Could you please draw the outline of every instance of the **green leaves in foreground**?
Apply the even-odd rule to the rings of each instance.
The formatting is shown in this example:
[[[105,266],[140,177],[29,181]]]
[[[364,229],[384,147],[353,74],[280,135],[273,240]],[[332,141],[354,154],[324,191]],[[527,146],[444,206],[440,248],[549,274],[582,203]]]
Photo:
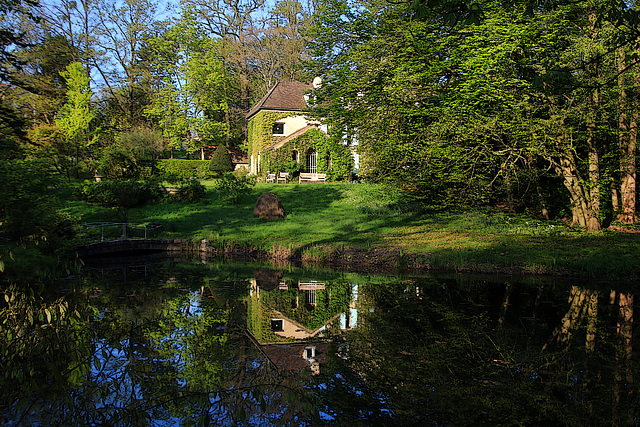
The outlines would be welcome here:
[[[65,300],[61,298],[49,303],[45,302],[40,296],[36,296],[32,290],[22,290],[14,286],[0,290],[4,295],[4,303],[0,313],[0,383],[0,406],[7,405],[28,394],[30,390],[39,390],[43,383],[55,380],[59,384],[63,382],[72,385],[79,385],[86,373],[90,370],[91,350],[87,337],[86,318]]]

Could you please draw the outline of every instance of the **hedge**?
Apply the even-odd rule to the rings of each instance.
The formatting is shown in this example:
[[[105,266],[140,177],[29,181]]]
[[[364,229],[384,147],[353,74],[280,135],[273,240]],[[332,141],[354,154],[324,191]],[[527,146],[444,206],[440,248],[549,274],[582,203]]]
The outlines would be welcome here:
[[[209,179],[213,177],[212,173],[209,169],[209,160],[194,160],[172,159],[161,159],[157,161],[157,167],[160,172],[160,175],[165,175],[169,174],[178,178],[183,179],[195,178],[200,179]]]

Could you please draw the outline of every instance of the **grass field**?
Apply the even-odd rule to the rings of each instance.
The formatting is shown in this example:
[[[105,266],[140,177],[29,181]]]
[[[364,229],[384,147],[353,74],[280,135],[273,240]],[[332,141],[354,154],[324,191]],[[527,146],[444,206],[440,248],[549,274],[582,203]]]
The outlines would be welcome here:
[[[251,248],[272,253],[296,254],[304,258],[318,261],[340,258],[346,263],[351,259],[393,267],[463,271],[538,274],[557,274],[604,279],[637,279],[640,256],[640,234],[607,231],[591,235],[567,227],[561,223],[544,221],[533,217],[486,209],[466,211],[432,211],[402,202],[400,195],[380,186],[368,184],[257,184],[250,195],[237,205],[229,205],[218,197],[214,181],[205,181],[208,196],[198,204],[172,203],[158,203],[128,211],[128,222],[160,224],[162,228],[150,237],[169,238],[208,239],[213,246],[219,248]],[[279,197],[287,213],[286,219],[267,220],[252,217],[253,205],[259,194],[271,192]],[[68,204],[67,211],[85,222],[120,220],[113,211],[76,201]]]

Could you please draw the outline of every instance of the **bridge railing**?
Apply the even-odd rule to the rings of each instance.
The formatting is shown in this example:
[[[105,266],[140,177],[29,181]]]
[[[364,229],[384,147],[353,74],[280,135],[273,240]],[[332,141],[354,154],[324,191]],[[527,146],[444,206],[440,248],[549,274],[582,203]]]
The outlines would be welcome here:
[[[76,236],[87,243],[132,239],[142,239],[153,238],[162,227],[161,225],[144,223],[93,222],[89,223],[80,224],[73,227],[75,231]]]

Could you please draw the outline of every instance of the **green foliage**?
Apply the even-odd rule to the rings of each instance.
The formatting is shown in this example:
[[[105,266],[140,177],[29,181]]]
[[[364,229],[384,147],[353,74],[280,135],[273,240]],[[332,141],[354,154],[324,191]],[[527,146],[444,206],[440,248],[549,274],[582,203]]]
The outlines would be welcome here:
[[[74,161],[74,151],[65,134],[61,128],[56,125],[40,124],[29,129],[27,133],[29,144],[25,144],[25,150],[31,155],[35,157],[48,160],[56,169],[60,173],[67,176],[77,175],[77,167]]]
[[[306,154],[314,150],[317,154],[317,172],[322,173],[327,173],[329,181],[350,181],[353,169],[353,161],[350,150],[347,146],[337,142],[318,129],[310,129],[302,135],[296,137],[277,149],[263,153],[263,170],[289,172],[292,176],[305,170]],[[296,162],[295,157],[299,157],[300,161]]]
[[[59,176],[52,173],[46,160],[16,160],[0,162],[0,178],[4,184],[0,188],[0,234],[17,240],[28,236],[51,239],[63,232],[62,228],[69,224],[69,218],[60,212],[61,206],[55,195],[64,188]]]
[[[233,171],[234,167],[232,163],[231,158],[225,146],[219,143],[210,160],[209,165],[209,169],[213,174],[214,177],[218,177],[224,174],[224,173]]]
[[[204,179],[211,178],[212,174],[209,170],[210,161],[174,159],[159,159],[156,164],[160,176],[172,177],[182,179],[187,179],[191,178]]]
[[[202,185],[198,179],[192,178],[190,179],[182,179],[176,182],[177,186],[175,194],[168,194],[167,197],[189,203],[193,203],[200,202],[206,196],[206,189],[204,185]]]
[[[85,182],[80,191],[83,199],[89,202],[102,206],[116,209],[122,220],[126,222],[128,218],[128,213],[129,209],[157,200],[164,195],[164,190],[160,185],[159,180],[146,180],[142,181],[133,179],[110,179],[97,182],[93,182],[89,181]]]
[[[297,289],[290,289],[286,291],[276,290],[269,292],[261,291],[261,297],[266,308],[270,310],[276,310],[282,313],[286,317],[306,327],[311,330],[315,330],[321,327],[331,320],[336,315],[347,311],[351,300],[351,286],[347,283],[325,283],[325,289],[319,289],[315,291],[316,305],[311,305],[305,304],[305,293]],[[299,301],[298,307],[294,302]]]
[[[130,131],[124,132],[119,135],[113,143],[103,148],[96,162],[96,170],[108,178],[138,178],[149,177],[153,174],[155,167],[155,162],[163,150],[164,144],[161,133],[157,131],[145,128],[137,128]]]
[[[217,143],[230,140],[233,127],[237,131],[237,121],[244,120],[238,116],[231,116],[230,111],[233,100],[237,93],[237,83],[224,60],[222,42],[215,38],[211,38],[198,31],[193,31],[197,24],[191,21],[192,17],[186,14],[182,21],[157,37],[147,39],[148,53],[154,65],[152,72],[161,82],[160,88],[145,111],[145,115],[158,124],[171,147],[178,148],[185,144],[189,153],[197,152],[205,144]]]
[[[68,89],[66,102],[56,116],[55,123],[65,134],[70,153],[74,159],[75,166],[78,167],[80,161],[86,159],[89,155],[88,151],[97,140],[97,134],[89,128],[97,112],[90,106],[92,94],[90,86],[90,79],[87,71],[80,62],[68,64],[65,71],[60,73],[64,79]]]
[[[273,136],[273,124],[278,120],[291,116],[292,112],[261,111],[251,117],[251,118],[248,124],[247,134],[248,150],[249,155],[254,155],[256,162],[258,153],[263,152],[266,147],[275,144],[283,138],[282,136]]]
[[[636,54],[634,37],[623,22],[601,14],[606,7],[582,2],[526,10],[526,6],[485,2],[477,5],[484,15],[474,26],[443,25],[443,17],[436,13],[417,20],[406,19],[406,7],[388,2],[320,1],[310,43],[314,75],[323,75],[324,85],[317,92],[317,118],[327,123],[335,138],[358,138],[362,176],[372,182],[385,182],[433,205],[460,206],[506,203],[513,207],[522,202],[531,207],[564,201],[553,213],[567,209],[570,196],[574,215],[584,227],[589,218],[600,217],[599,190],[618,174],[619,145],[615,139],[625,140],[625,131],[616,129],[624,115],[622,90],[611,83],[631,78],[630,68],[619,64],[619,57]],[[542,183],[552,183],[558,190],[547,191]],[[557,179],[548,180],[549,170]]]
[[[220,197],[235,205],[241,202],[241,200],[251,193],[252,188],[255,186],[256,182],[255,177],[249,176],[236,176],[231,173],[224,173],[219,179],[216,188]]]
[[[30,290],[18,289],[15,285],[0,290],[3,300],[0,306],[0,322],[3,326],[0,330],[0,352],[3,356],[0,360],[0,406],[5,408],[16,403],[16,399],[33,392],[37,392],[46,384],[55,383],[61,388],[81,386],[91,368],[92,347],[90,343],[87,325],[87,312],[82,313],[62,298],[48,302]]]

